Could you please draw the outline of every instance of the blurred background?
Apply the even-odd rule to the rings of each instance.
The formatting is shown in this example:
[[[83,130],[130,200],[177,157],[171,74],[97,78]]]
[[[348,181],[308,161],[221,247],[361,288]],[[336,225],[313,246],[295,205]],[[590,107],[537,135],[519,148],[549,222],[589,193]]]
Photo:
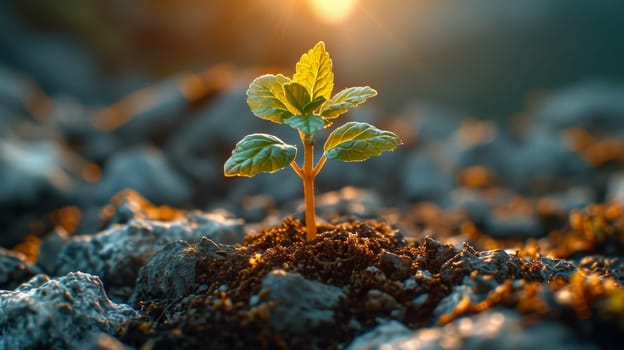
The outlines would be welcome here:
[[[316,183],[319,194],[351,186],[374,191],[363,193],[352,190],[337,192],[318,203],[332,208],[357,199],[359,205],[342,207],[343,213],[375,217],[387,205],[408,207],[426,201],[446,209],[466,208],[477,226],[505,234],[543,235],[555,209],[559,216],[592,202],[624,197],[624,176],[619,176],[624,162],[624,15],[623,1],[547,0],[498,1],[478,0],[247,0],[225,1],[173,0],[0,0],[0,246],[11,247],[29,237],[43,237],[59,227],[69,233],[94,233],[101,227],[103,208],[118,192],[131,188],[155,204],[207,210],[226,209],[250,222],[259,222],[272,213],[292,214],[300,210],[301,186],[298,178],[288,171],[246,179],[224,179],[222,165],[236,143],[246,132],[271,132],[291,143],[298,143],[290,129],[253,117],[245,102],[245,90],[254,77],[264,73],[292,74],[298,57],[322,39],[333,59],[336,89],[367,84],[378,90],[380,95],[343,118],[370,122],[398,133],[406,143],[398,150],[358,165],[329,162]],[[512,200],[518,197],[548,196],[550,202]],[[514,220],[499,220],[498,215],[512,215]]]
[[[620,80],[624,74],[624,7],[620,1],[546,0],[506,1],[472,0],[465,1],[339,0],[243,0],[231,1],[164,0],[112,1],[108,0],[3,0],[0,24],[0,62],[9,68],[30,75],[47,92],[53,95],[68,94],[85,103],[104,104],[113,102],[136,88],[181,72],[201,70],[223,62],[239,68],[256,67],[282,67],[289,71],[299,55],[320,40],[325,41],[334,61],[338,86],[368,83],[382,91],[378,100],[386,111],[397,112],[408,100],[423,99],[481,117],[504,117],[518,112],[533,99],[556,88],[591,79]]]

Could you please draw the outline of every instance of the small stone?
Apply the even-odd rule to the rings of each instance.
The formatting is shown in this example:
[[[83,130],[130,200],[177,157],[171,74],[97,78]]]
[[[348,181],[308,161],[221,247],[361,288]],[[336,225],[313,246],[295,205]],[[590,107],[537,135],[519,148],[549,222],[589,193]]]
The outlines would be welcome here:
[[[125,304],[116,304],[107,298],[102,282],[97,276],[77,272],[53,279],[41,274],[21,285],[14,291],[0,291],[0,328],[2,332],[0,339],[0,349],[29,349],[40,348],[75,349],[82,348],[83,342],[99,333],[115,335],[121,325],[139,314],[134,310]],[[59,305],[67,305],[60,309]]]
[[[331,324],[334,320],[335,309],[340,301],[346,297],[340,288],[303,278],[299,273],[287,272],[283,270],[274,270],[266,275],[262,281],[262,288],[260,293],[269,293],[265,302],[275,302],[276,306],[272,309],[271,318],[271,324],[277,331],[289,334],[309,334],[321,326]]]

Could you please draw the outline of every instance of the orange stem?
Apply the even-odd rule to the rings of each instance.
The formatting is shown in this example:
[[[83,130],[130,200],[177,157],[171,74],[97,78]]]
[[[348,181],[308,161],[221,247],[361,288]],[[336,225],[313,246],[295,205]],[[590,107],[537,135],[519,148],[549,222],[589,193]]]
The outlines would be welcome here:
[[[313,163],[314,159],[314,144],[306,142],[302,133],[302,140],[304,147],[304,162],[302,170],[303,177],[302,175],[304,190],[305,212],[306,227],[307,231],[306,238],[308,242],[315,238],[316,234],[315,200],[314,185],[314,180],[316,175]]]
[[[297,175],[301,178],[303,178],[303,174],[302,170],[295,161],[292,161],[290,164],[290,165]]]
[[[326,156],[324,155],[322,155],[317,164],[314,168],[314,177],[316,177],[324,165],[327,160]]]

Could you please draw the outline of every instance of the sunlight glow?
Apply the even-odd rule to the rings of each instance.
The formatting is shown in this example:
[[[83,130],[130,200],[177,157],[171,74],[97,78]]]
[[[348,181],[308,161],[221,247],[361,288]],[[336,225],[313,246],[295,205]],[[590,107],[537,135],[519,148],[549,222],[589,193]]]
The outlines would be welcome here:
[[[342,22],[348,18],[353,12],[358,0],[307,0],[308,3],[311,9],[316,16],[325,21],[334,24]]]

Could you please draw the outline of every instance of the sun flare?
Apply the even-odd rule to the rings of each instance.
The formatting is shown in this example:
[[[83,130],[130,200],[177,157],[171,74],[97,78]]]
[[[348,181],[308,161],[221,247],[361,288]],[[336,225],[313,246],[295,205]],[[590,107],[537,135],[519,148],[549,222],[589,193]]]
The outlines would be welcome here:
[[[347,19],[353,12],[358,0],[307,0],[307,2],[314,14],[321,19],[330,23],[340,23]]]

